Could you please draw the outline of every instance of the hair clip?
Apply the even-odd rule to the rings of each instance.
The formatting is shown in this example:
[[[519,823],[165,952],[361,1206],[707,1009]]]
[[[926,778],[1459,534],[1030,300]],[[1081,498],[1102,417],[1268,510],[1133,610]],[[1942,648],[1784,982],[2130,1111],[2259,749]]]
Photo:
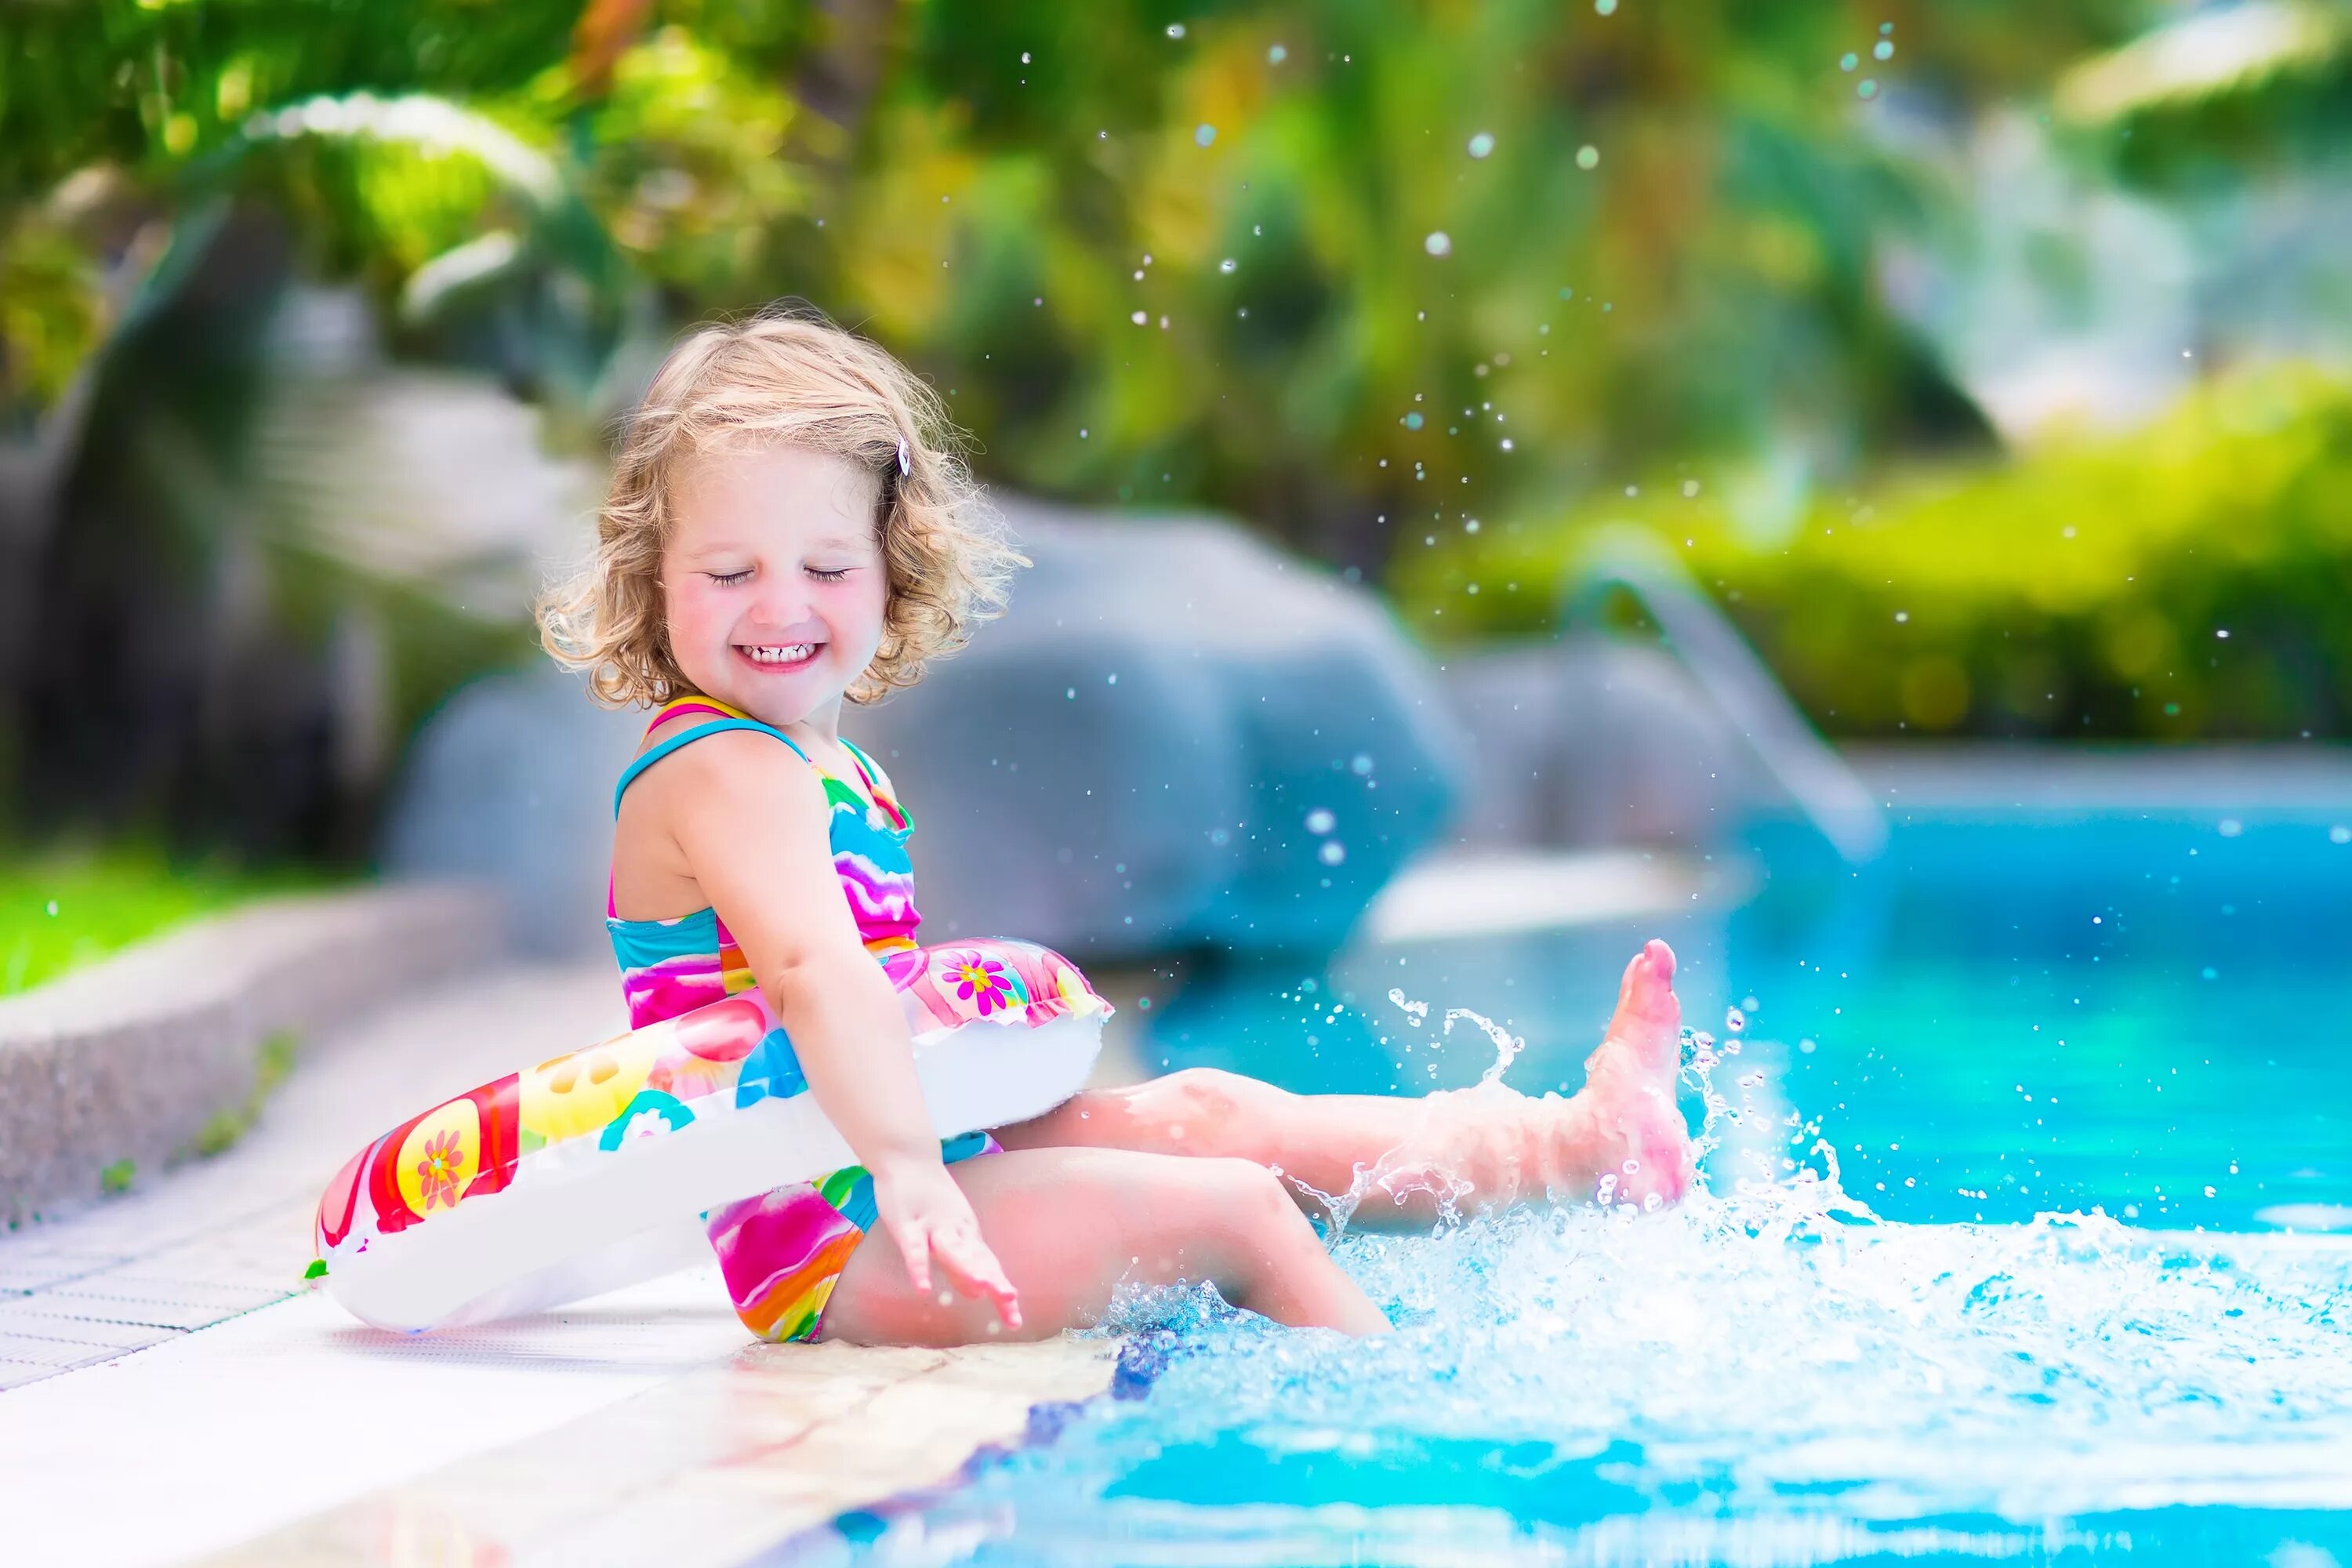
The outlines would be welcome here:
[[[898,461],[899,472],[903,476],[910,473],[909,453],[905,440],[902,437],[898,443]]]

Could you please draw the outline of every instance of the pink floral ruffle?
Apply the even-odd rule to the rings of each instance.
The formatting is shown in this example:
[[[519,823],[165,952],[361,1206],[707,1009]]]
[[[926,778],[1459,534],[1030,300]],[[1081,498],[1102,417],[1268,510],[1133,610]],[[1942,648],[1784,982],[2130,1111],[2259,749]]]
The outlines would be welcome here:
[[[978,1021],[1038,1026],[1063,1016],[1108,1016],[1114,1010],[1089,984],[1076,965],[1048,948],[1017,940],[984,938],[911,949],[885,956],[883,966],[908,1007],[909,1020],[918,1034]]]

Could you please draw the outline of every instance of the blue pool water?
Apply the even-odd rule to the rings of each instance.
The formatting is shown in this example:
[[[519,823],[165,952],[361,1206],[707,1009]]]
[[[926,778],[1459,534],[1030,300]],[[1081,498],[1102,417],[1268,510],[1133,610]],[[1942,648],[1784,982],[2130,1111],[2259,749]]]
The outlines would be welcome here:
[[[1633,945],[1654,930],[1677,946],[1687,1022],[1717,1037],[1714,1067],[1688,1077],[1694,1124],[1714,1093],[1707,1193],[1673,1214],[1637,1219],[1585,1207],[1525,1211],[1413,1237],[1340,1235],[1336,1252],[1402,1330],[1378,1343],[1279,1330],[1201,1294],[1134,1298],[1119,1398],[1039,1416],[1035,1442],[982,1462],[955,1489],[855,1518],[791,1555],[887,1563],[1790,1563],[1904,1559],[2352,1563],[2352,847],[2329,831],[2352,816],[2284,812],[1908,817],[1883,861],[1855,875],[1782,839],[1726,870],[1757,882],[1754,896],[1656,927],[1349,951],[1321,974],[1278,970],[1198,976],[1157,1012],[1150,1049],[1171,1065],[1223,1064],[1305,1090],[1421,1089],[1473,1083],[1496,1056],[1485,1033],[1436,1026],[1447,1008],[1475,1008],[1528,1042],[1506,1080],[1527,1093],[1574,1089]],[[1431,1007],[1426,1024],[1390,1002],[1390,990]]]

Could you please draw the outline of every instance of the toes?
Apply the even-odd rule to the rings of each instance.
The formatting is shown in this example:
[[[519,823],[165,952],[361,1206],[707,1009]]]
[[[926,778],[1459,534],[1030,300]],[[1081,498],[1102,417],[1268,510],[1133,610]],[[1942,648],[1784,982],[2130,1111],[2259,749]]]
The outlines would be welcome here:
[[[1628,963],[1622,979],[1618,1012],[1621,1016],[1645,1013],[1654,1009],[1659,997],[1671,999],[1672,983],[1677,963],[1674,952],[1664,941],[1653,938]]]
[[[1632,1041],[1648,1066],[1660,1065],[1655,1059],[1675,1039],[1680,1022],[1679,1005],[1671,986],[1676,964],[1674,953],[1665,942],[1653,938],[1630,963],[1623,976],[1618,1006],[1608,1030],[1608,1038]]]

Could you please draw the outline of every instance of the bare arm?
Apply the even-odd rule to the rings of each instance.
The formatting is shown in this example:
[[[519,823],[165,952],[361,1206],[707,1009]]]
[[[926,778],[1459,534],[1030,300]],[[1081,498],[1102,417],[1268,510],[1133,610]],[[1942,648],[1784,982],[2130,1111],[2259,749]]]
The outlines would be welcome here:
[[[767,736],[743,732],[715,735],[663,761],[659,805],[684,861],[739,945],[772,1012],[783,1025],[816,1101],[874,1179],[879,1215],[901,1248],[916,1288],[928,1290],[932,1256],[956,1286],[994,1299],[1009,1327],[1020,1324],[1014,1294],[940,1158],[940,1142],[926,1112],[904,1011],[887,974],[863,944],[830,856],[830,806],[816,775],[792,751]]]

